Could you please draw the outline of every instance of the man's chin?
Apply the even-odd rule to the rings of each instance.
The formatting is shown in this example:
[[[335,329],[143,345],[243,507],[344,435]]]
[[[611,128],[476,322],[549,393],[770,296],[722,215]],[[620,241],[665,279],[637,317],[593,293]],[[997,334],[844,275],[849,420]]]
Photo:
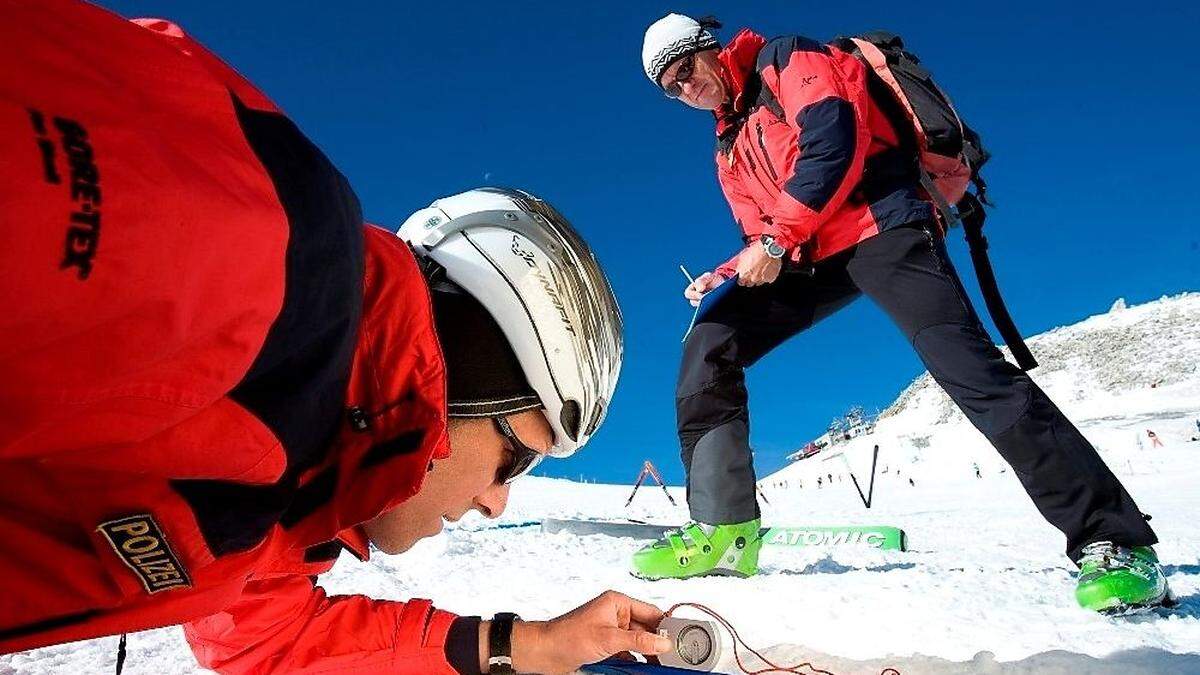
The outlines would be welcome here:
[[[446,522],[444,517],[440,517],[433,521],[432,527],[432,531],[422,536],[421,539],[435,537],[443,531]]]
[[[413,547],[417,540],[408,538],[402,539],[393,539],[385,542],[373,540],[370,542],[374,547],[383,553],[390,555],[398,555],[407,551]]]
[[[696,109],[707,111],[715,110],[720,106],[722,102],[720,98],[706,96],[705,98],[687,102],[688,105]]]
[[[409,551],[421,540],[435,537],[442,532],[444,523],[443,519],[439,518],[432,522],[429,533],[402,536],[388,539],[384,541],[370,540],[373,546],[384,553],[391,555],[398,555]]]

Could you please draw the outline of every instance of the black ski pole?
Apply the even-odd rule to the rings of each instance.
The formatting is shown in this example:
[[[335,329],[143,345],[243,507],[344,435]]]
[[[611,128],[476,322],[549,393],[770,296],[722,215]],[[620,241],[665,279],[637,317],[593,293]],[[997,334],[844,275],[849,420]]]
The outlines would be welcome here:
[[[870,509],[873,498],[873,492],[874,480],[876,471],[879,446],[875,445],[873,451],[873,456],[870,480],[868,494],[864,496],[856,477],[851,470],[850,475],[861,500],[867,509]],[[849,464],[847,461],[847,467],[849,470]],[[845,456],[843,453],[843,460]]]
[[[640,487],[645,477],[646,473],[644,467],[641,473],[640,473],[632,491],[625,505],[626,508],[631,504],[637,491]]]

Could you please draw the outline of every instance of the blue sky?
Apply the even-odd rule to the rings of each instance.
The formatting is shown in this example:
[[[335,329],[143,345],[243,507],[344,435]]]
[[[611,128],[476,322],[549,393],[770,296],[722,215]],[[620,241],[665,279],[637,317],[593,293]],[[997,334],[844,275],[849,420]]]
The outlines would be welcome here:
[[[911,3],[696,2],[510,3],[266,2],[125,0],[100,3],[124,15],[169,17],[263,88],[352,180],[369,219],[392,225],[437,197],[490,183],[525,188],[553,202],[589,239],[612,279],[625,316],[627,356],[618,392],[605,428],[583,452],[568,460],[544,463],[539,474],[631,482],[644,459],[652,459],[672,483],[683,481],[674,429],[673,384],[690,307],[681,299],[680,261],[696,273],[723,260],[738,246],[737,233],[713,176],[711,117],[663,98],[640,72],[640,45],[644,26],[668,11],[720,16],[725,39],[742,25],[770,35],[797,33],[820,39],[881,27],[900,34],[936,75],[995,156],[985,171],[997,208],[988,219],[993,260],[1012,313],[1027,335],[1104,311],[1118,296],[1136,302],[1200,287],[1200,243],[1194,208],[1200,151],[1200,95],[1190,43],[1168,31],[1200,24],[1195,4],[1006,2],[956,6],[953,11],[913,11]],[[830,418],[854,404],[883,408],[922,368],[899,333],[869,301],[863,300],[769,355],[751,371],[752,433],[760,476],[780,466],[786,453],[822,431]],[[982,309],[961,234],[953,233],[950,247],[967,286]]]

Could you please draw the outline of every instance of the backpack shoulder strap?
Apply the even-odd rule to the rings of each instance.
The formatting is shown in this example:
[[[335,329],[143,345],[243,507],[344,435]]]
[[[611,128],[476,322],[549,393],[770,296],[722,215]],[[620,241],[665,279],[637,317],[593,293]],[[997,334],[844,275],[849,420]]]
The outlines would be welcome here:
[[[989,313],[997,329],[1022,370],[1029,371],[1039,365],[1017,328],[1003,300],[988,253],[988,242],[982,231],[986,215],[978,198],[968,192],[959,203],[957,209],[957,219],[962,225],[979,286]],[[928,191],[933,183],[923,171],[922,183],[929,181]],[[941,196],[934,189],[935,200]],[[946,200],[941,199],[939,210]]]

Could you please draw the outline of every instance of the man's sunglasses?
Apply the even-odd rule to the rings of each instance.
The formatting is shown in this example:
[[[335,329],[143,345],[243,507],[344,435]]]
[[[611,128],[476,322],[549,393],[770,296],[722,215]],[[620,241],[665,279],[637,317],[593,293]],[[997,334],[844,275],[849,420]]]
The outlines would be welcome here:
[[[517,437],[507,419],[503,417],[496,417],[492,419],[498,432],[509,443],[512,454],[512,459],[500,468],[496,475],[499,483],[506,485],[510,484],[518,478],[529,473],[544,458],[544,454],[528,447]]]
[[[663,87],[664,92],[669,98],[676,99],[682,95],[682,86],[685,84],[693,77],[695,69],[695,53],[692,53],[682,59],[679,66],[676,71],[671,83]]]

